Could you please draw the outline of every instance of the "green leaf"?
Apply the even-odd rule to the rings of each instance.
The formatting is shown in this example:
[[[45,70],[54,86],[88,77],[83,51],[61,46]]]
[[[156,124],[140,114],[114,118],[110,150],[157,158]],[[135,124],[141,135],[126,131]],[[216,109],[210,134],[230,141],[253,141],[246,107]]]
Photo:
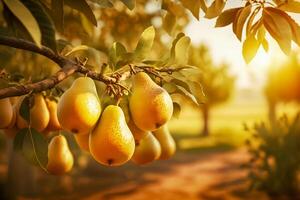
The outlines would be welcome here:
[[[90,37],[93,36],[94,28],[93,24],[82,14],[80,14],[81,23],[83,28],[84,28],[84,30]]]
[[[56,25],[56,27],[59,31],[63,32],[64,28],[64,12],[63,8],[64,4],[64,0],[52,0],[51,3],[51,9],[53,14],[52,15],[54,21]]]
[[[48,157],[47,159],[48,144],[46,140],[42,134],[38,132],[34,129],[24,129],[27,130],[24,137],[22,147],[22,153],[27,160],[32,163],[38,166],[39,162],[44,166],[47,164]]]
[[[146,29],[145,29],[141,35],[140,39],[136,47],[134,52],[135,56],[135,58],[139,61],[143,60],[149,53],[152,47],[155,36],[155,30],[153,26],[151,26]]]
[[[180,86],[184,88],[189,92],[191,93],[192,92],[188,84],[182,80],[181,80],[177,78],[173,78],[172,80],[171,78],[171,83],[175,83],[173,84]]]
[[[126,48],[120,43],[118,42],[114,42],[112,46],[109,51],[109,64],[115,68],[120,60],[122,60],[122,59],[127,52]]]
[[[226,10],[219,15],[216,21],[215,27],[224,27],[231,24],[234,20],[238,12],[241,8],[242,7],[237,7],[239,8],[234,8]]]
[[[173,117],[178,118],[179,118],[181,110],[181,108],[180,104],[179,104],[175,102],[173,102]]]
[[[35,0],[22,0],[23,4],[28,8],[34,17],[37,21],[42,34],[42,44],[50,48],[55,52],[57,52],[56,40],[55,33],[55,28],[53,23],[50,17],[40,2]]]
[[[27,128],[20,130],[16,135],[13,142],[14,151],[21,151],[22,149],[24,139],[26,134],[28,130]]]
[[[176,94],[176,93],[179,94],[188,99],[192,101],[195,105],[199,106],[199,104],[197,100],[194,95],[193,95],[186,90],[186,89],[182,87],[177,85],[177,87],[176,85],[177,89],[176,92],[173,93]]]
[[[177,86],[173,83],[165,83],[164,82],[163,87],[169,94],[172,94],[176,92],[177,88]]]
[[[205,101],[205,96],[206,96],[203,90],[203,89],[202,85],[198,82],[194,81],[187,81],[188,84],[192,94],[196,99],[198,103],[199,104],[203,104]]]
[[[176,16],[169,12],[168,11],[163,20],[163,27],[166,32],[170,35],[172,35],[174,28],[176,24]]]
[[[178,64],[179,65],[184,65],[186,64],[188,59],[188,55],[189,51],[188,51],[190,43],[190,38],[186,36],[182,37],[177,41],[177,42],[175,46],[174,52],[175,54],[173,60],[174,58],[174,63]]]
[[[65,56],[69,56],[74,53],[78,51],[82,51],[87,50],[91,47],[89,47],[85,45],[80,45],[78,46],[77,46],[71,49],[71,51],[69,51],[64,54]]]
[[[135,7],[135,0],[122,0],[120,1],[124,3],[123,4],[127,6],[128,9],[133,10]]]
[[[177,43],[181,38],[185,36],[185,34],[183,33],[178,33],[175,39],[173,40],[171,49],[170,53],[170,57],[174,59],[175,57],[175,48]]]
[[[28,123],[30,119],[30,104],[31,98],[30,96],[26,96],[22,102],[20,108],[19,112],[22,118],[26,120]]]
[[[41,41],[42,37],[40,29],[38,24],[36,20],[28,9],[18,0],[2,0],[9,9],[20,21],[24,26],[31,36],[34,42],[40,47],[41,45]]]
[[[90,1],[97,4],[98,5],[103,8],[109,8],[113,7],[113,3],[112,5],[111,1],[107,0],[88,0]]]
[[[75,0],[77,1],[69,0],[64,0],[67,5],[76,10],[84,14],[87,19],[95,26],[97,26],[97,21],[95,16],[92,10],[88,4],[85,0]]]

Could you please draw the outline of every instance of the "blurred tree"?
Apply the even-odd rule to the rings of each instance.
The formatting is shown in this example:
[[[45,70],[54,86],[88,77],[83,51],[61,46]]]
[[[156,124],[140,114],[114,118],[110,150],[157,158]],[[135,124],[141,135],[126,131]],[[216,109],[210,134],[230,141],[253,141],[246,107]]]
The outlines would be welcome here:
[[[300,67],[299,56],[297,52],[293,52],[286,61],[277,67],[270,67],[265,88],[265,94],[268,104],[269,110],[269,114],[268,112],[270,122],[275,122],[276,116],[276,105],[281,102],[300,101]]]
[[[209,122],[210,112],[211,108],[218,104],[222,103],[229,99],[232,94],[234,90],[235,78],[229,74],[228,70],[229,68],[227,64],[223,63],[219,64],[215,64],[207,46],[203,45],[198,46],[200,47],[191,47],[190,50],[189,64],[198,67],[203,73],[203,75],[199,76],[198,80],[202,85],[205,96],[205,100],[204,104],[200,106],[203,114],[203,128],[202,135],[205,136],[209,135]]]

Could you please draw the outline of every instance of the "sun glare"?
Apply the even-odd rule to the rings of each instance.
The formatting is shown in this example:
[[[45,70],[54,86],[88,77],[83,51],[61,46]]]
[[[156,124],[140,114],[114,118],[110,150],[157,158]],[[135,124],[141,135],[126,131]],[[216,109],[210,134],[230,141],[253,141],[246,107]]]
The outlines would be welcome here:
[[[263,48],[259,48],[259,49],[256,55],[250,64],[250,66],[252,66],[256,68],[267,68],[270,63],[270,57],[269,53],[265,52]]]

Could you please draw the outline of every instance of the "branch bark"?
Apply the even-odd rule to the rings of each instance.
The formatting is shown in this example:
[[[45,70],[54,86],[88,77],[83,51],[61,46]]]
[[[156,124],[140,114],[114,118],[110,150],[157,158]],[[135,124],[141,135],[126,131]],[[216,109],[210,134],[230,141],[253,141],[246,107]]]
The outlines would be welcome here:
[[[52,88],[60,82],[76,72],[84,74],[96,80],[101,81],[107,84],[112,84],[118,81],[115,78],[103,75],[92,71],[86,68],[79,63],[75,61],[69,59],[61,55],[54,53],[50,48],[43,46],[40,48],[33,43],[25,40],[11,37],[4,36],[0,36],[0,45],[3,45],[16,48],[25,50],[40,54],[50,59],[59,65],[62,68],[57,73],[50,77],[35,83],[28,84],[16,86],[0,89],[0,99],[8,97],[24,95],[30,93],[36,93],[44,91]]]
[[[52,88],[60,82],[67,78],[69,76],[76,72],[76,71],[78,67],[76,65],[68,67],[64,67],[60,70],[54,75],[48,78],[38,82],[29,84],[16,86],[0,89],[0,99],[8,97],[25,95],[32,92],[35,93],[41,92]]]

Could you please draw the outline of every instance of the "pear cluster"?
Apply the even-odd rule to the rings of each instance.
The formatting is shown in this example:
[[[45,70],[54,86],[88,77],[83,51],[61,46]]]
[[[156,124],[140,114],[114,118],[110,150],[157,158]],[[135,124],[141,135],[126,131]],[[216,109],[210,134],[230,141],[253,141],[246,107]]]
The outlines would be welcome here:
[[[102,112],[101,104],[94,81],[88,77],[81,77],[76,79],[71,86],[60,98],[57,103],[45,97],[41,94],[34,95],[34,103],[30,110],[30,126],[40,132],[45,134],[53,131],[64,130],[74,134],[75,140],[80,148],[89,153],[98,163],[108,166],[119,166],[131,160],[137,164],[146,164],[159,159],[168,159],[175,153],[176,147],[175,142],[166,126],[171,117],[173,112],[173,105],[171,97],[163,88],[158,85],[144,72],[139,72],[133,76],[132,92],[129,98],[129,115],[131,116],[126,118],[122,109],[117,105],[107,105]],[[48,161],[47,168],[50,173],[55,175],[59,175],[70,171],[73,165],[73,156],[69,148],[66,138],[62,135],[57,135],[52,138],[48,146]],[[27,121],[21,117],[19,110],[24,97],[17,98],[8,98],[0,100],[0,128],[5,130],[6,134],[12,137],[16,134],[18,130],[29,126]]]
[[[56,101],[46,98],[41,94],[35,94],[33,98],[33,104],[29,111],[30,119],[30,127],[35,129],[40,132],[46,135],[51,132],[61,130],[61,127],[57,117],[57,105]],[[0,100],[0,127],[8,137],[12,138],[16,135],[18,131],[24,128],[28,128],[29,126],[28,121],[23,118],[20,113],[20,108],[25,96],[17,97],[5,98]]]

